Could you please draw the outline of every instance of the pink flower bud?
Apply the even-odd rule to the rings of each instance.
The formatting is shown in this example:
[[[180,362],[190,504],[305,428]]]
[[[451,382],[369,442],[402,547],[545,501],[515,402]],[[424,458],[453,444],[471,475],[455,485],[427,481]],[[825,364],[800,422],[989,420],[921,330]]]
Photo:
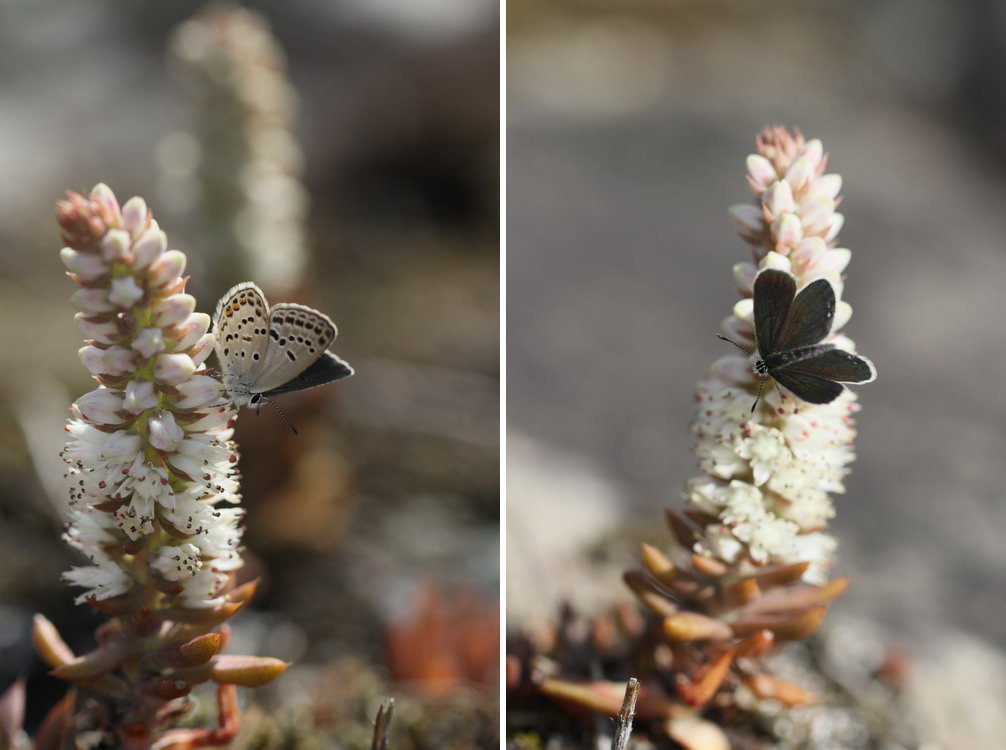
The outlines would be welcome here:
[[[92,423],[99,423],[112,425],[119,424],[124,421],[120,413],[122,409],[123,401],[121,394],[104,388],[100,388],[83,395],[77,399],[76,404],[83,416]]]
[[[801,206],[799,211],[806,234],[820,234],[827,228],[835,208],[833,199],[823,198],[810,203],[806,203]]]
[[[791,186],[794,191],[801,192],[814,176],[814,167],[806,157],[802,157],[795,160],[790,166],[786,173],[785,179]]]
[[[121,261],[129,257],[130,243],[129,233],[120,229],[111,229],[105,234],[100,243],[102,256],[106,262]]]
[[[228,408],[217,408],[208,412],[203,416],[188,424],[188,429],[195,431],[206,431],[217,430],[225,426],[234,415]],[[216,400],[219,402],[220,398]]]
[[[196,370],[196,366],[192,359],[189,355],[181,353],[161,353],[155,358],[153,373],[156,381],[170,385],[178,385],[192,376]]]
[[[124,394],[123,407],[132,414],[139,414],[147,410],[157,407],[159,403],[159,399],[153,383],[146,380],[132,380],[127,383]]]
[[[822,142],[818,139],[813,139],[807,142],[803,152],[802,157],[807,159],[816,172],[822,161],[824,155]]]
[[[132,197],[122,207],[122,225],[132,238],[136,239],[147,229],[148,225],[149,213],[145,201],[139,197]]]
[[[121,376],[133,371],[135,367],[132,352],[128,349],[118,346],[113,346],[107,349],[103,349],[93,346],[86,346],[79,350],[78,355],[86,369],[94,375],[102,375]]]
[[[805,197],[805,201],[814,201],[819,199],[826,198],[834,200],[837,196],[841,189],[842,183],[842,177],[838,174],[829,174],[818,177],[810,187]]]
[[[175,328],[171,333],[177,342],[173,348],[177,351],[184,351],[195,345],[200,339],[206,335],[211,322],[210,317],[204,313],[193,313],[189,318]],[[196,360],[194,352],[189,352],[198,366],[203,360]]]
[[[182,293],[168,296],[157,305],[154,311],[156,326],[166,328],[186,319],[195,309],[195,298],[187,294]]]
[[[121,338],[117,323],[115,320],[100,322],[94,322],[82,313],[76,313],[75,318],[82,333],[86,339],[90,339],[102,344],[113,344]]]
[[[753,185],[755,185],[762,191],[778,179],[778,175],[774,167],[770,161],[761,155],[753,154],[747,157],[746,165],[749,177]]]
[[[121,223],[121,211],[117,200],[114,194],[108,186],[103,183],[99,183],[92,190],[89,195],[90,199],[100,204],[106,215],[110,225],[117,225]]]
[[[171,250],[166,252],[154,261],[149,271],[149,282],[151,286],[159,288],[168,286],[176,282],[185,269],[186,261],[185,255],[177,250]]]
[[[762,197],[763,204],[768,212],[770,218],[774,219],[782,215],[794,212],[796,207],[793,197],[792,189],[789,183],[783,180],[774,183],[766,190]]]
[[[191,409],[218,402],[222,397],[222,387],[218,381],[208,376],[202,375],[195,375],[189,380],[177,386],[178,395],[175,400],[176,407],[180,409]]]
[[[155,448],[162,451],[173,451],[185,436],[184,430],[176,423],[173,415],[167,411],[157,411],[151,417],[148,423],[150,444]]]
[[[733,277],[739,291],[746,296],[750,296],[753,292],[753,285],[758,269],[753,263],[741,263],[735,264],[733,268]]]
[[[824,239],[829,242],[837,236],[844,224],[844,215],[836,212],[832,214],[831,218],[824,233]]]
[[[84,253],[68,248],[63,248],[60,253],[61,259],[68,270],[75,274],[84,282],[92,282],[106,275],[109,269],[100,256],[92,253]]]
[[[208,333],[198,339],[189,351],[189,355],[197,366],[203,363],[213,351],[215,342],[214,334]]]
[[[765,224],[763,211],[761,207],[750,204],[739,204],[731,207],[728,212],[729,217],[738,225],[741,235],[745,240],[754,242],[765,232]]]
[[[107,289],[101,288],[83,288],[75,292],[71,297],[71,301],[76,308],[86,315],[92,315],[100,313],[109,312],[115,309],[113,304],[109,302]]]
[[[107,438],[98,456],[103,459],[126,460],[132,461],[137,455],[142,445],[142,440],[139,434],[130,430],[119,430]]]
[[[772,226],[773,233],[777,239],[777,246],[781,253],[781,248],[793,248],[799,243],[803,236],[804,231],[804,227],[799,218],[794,214],[786,214],[774,222]]]
[[[137,271],[143,271],[154,261],[166,251],[166,234],[158,228],[156,221],[150,221],[151,226],[141,236],[134,245],[132,250],[134,257],[133,269]]]

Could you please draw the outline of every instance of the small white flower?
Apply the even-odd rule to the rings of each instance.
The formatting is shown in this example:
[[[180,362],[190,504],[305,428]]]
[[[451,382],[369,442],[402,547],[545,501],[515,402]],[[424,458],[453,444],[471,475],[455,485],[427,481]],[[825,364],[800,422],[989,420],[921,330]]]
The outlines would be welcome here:
[[[786,445],[783,434],[777,429],[756,424],[752,424],[749,429],[735,444],[735,449],[738,456],[748,461],[752,471],[755,485],[762,485],[769,479],[778,464],[788,461],[791,455]]]
[[[150,444],[159,451],[174,451],[185,437],[185,431],[176,423],[173,414],[168,411],[160,410],[153,413],[148,422]]]
[[[95,565],[84,567],[73,567],[63,574],[64,579],[75,585],[89,589],[74,599],[76,604],[80,604],[91,598],[99,601],[111,598],[128,592],[132,588],[133,582],[125,570],[112,560],[104,560]]]
[[[125,409],[133,414],[138,415],[143,412],[157,407],[159,403],[159,397],[152,382],[145,380],[130,380],[127,384],[125,389],[123,403]]]
[[[149,563],[152,569],[156,570],[164,579],[171,581],[181,581],[192,578],[198,573],[202,566],[201,556],[198,548],[190,543],[185,543],[175,546],[162,546],[151,554]]]

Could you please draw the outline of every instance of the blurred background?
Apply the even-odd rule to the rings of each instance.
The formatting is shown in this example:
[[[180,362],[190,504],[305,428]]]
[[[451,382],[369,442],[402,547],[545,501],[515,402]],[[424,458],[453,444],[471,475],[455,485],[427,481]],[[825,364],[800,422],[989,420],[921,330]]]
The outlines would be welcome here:
[[[588,612],[627,597],[620,571],[637,563],[639,541],[667,545],[661,509],[680,506],[683,482],[698,472],[689,434],[694,386],[727,346],[713,336],[737,299],[730,268],[750,255],[725,213],[730,205],[751,200],[744,164],[763,126],[781,124],[823,141],[829,170],[844,177],[840,245],[853,250],[844,295],[855,311],[846,331],[879,368],[878,382],[860,388],[858,454],[831,528],[841,542],[836,574],[852,576],[850,590],[829,612],[827,624],[855,618],[878,629],[880,640],[907,647],[922,735],[951,747],[1001,747],[1006,696],[1006,622],[1002,617],[1006,514],[1000,470],[1006,448],[1002,292],[1006,270],[1006,5],[986,2],[914,1],[752,3],[736,0],[610,3],[587,0],[508,2],[507,188],[507,613],[510,624],[533,627],[552,617],[563,599]]]
[[[82,344],[68,299],[75,286],[63,276],[53,207],[68,189],[84,192],[105,181],[122,201],[144,196],[172,246],[186,251],[197,310],[212,313],[218,297],[235,283],[253,278],[272,300],[308,303],[333,317],[341,333],[332,349],[356,367],[356,377],[328,387],[275,399],[301,434],[296,437],[273,410],[243,411],[237,427],[246,515],[247,576],[263,578],[253,608],[235,619],[234,652],[275,656],[296,663],[276,684],[247,694],[245,743],[266,736],[278,747],[318,747],[303,737],[338,737],[341,747],[368,747],[380,698],[394,695],[393,748],[490,746],[498,737],[499,571],[499,14],[492,0],[305,0],[237,6],[95,0],[0,3],[0,310],[9,324],[0,328],[0,435],[0,692],[19,674],[30,674],[28,724],[31,728],[65,690],[33,658],[28,635],[32,613],[45,612],[78,652],[91,648],[96,619],[73,601],[59,574],[80,560],[59,539],[65,495],[59,458],[68,404],[94,386],[75,355]]]

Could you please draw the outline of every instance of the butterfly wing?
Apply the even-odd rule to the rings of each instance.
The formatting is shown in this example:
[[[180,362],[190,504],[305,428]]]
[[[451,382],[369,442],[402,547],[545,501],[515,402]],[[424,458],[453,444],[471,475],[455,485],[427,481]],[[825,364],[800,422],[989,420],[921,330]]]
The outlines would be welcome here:
[[[771,374],[778,382],[804,401],[815,404],[826,404],[836,399],[844,391],[844,386],[839,383],[794,369],[780,369]]]
[[[265,394],[273,392],[298,377],[319,360],[337,336],[336,325],[323,313],[302,305],[286,303],[275,305],[270,312],[268,341],[265,353],[263,369],[258,372],[255,384],[255,392]]]
[[[780,350],[780,338],[789,317],[790,310],[796,291],[796,280],[790,273],[772,268],[765,268],[757,276],[754,283],[754,321],[758,350],[763,358]]]
[[[834,290],[830,282],[825,279],[817,279],[808,285],[797,294],[790,307],[785,321],[776,343],[779,350],[791,350],[817,344],[831,332],[835,313],[836,301]]]
[[[871,383],[876,377],[876,369],[867,358],[839,349],[833,348],[783,366],[774,371],[773,375],[789,372],[794,372],[805,375],[845,383]]]
[[[846,351],[822,345],[809,348],[813,353],[801,359],[799,350],[795,351],[793,360],[770,370],[770,374],[781,384],[805,401],[816,404],[831,403],[844,389],[841,383],[866,383],[876,379],[876,369],[868,359]]]
[[[266,359],[267,339],[266,333],[269,329],[269,307],[260,289],[253,282],[244,282],[233,287],[221,299],[214,314],[215,349],[221,370],[225,375],[234,376],[243,381],[255,381]]]
[[[330,352],[326,352],[298,376],[278,387],[263,393],[264,396],[268,397],[294,391],[304,390],[316,387],[347,377],[354,374],[354,370],[349,364]]]

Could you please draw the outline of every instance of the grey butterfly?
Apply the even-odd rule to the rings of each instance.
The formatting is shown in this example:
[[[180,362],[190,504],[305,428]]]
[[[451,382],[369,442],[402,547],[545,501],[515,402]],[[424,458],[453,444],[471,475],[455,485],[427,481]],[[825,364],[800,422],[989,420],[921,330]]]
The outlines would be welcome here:
[[[318,311],[300,304],[282,303],[270,308],[261,290],[252,282],[242,282],[231,289],[219,300],[214,317],[215,349],[222,373],[222,382],[236,407],[246,405],[257,407],[265,398],[284,393],[317,387],[352,375],[354,371],[348,364],[327,350],[336,337],[337,329],[329,317]]]

